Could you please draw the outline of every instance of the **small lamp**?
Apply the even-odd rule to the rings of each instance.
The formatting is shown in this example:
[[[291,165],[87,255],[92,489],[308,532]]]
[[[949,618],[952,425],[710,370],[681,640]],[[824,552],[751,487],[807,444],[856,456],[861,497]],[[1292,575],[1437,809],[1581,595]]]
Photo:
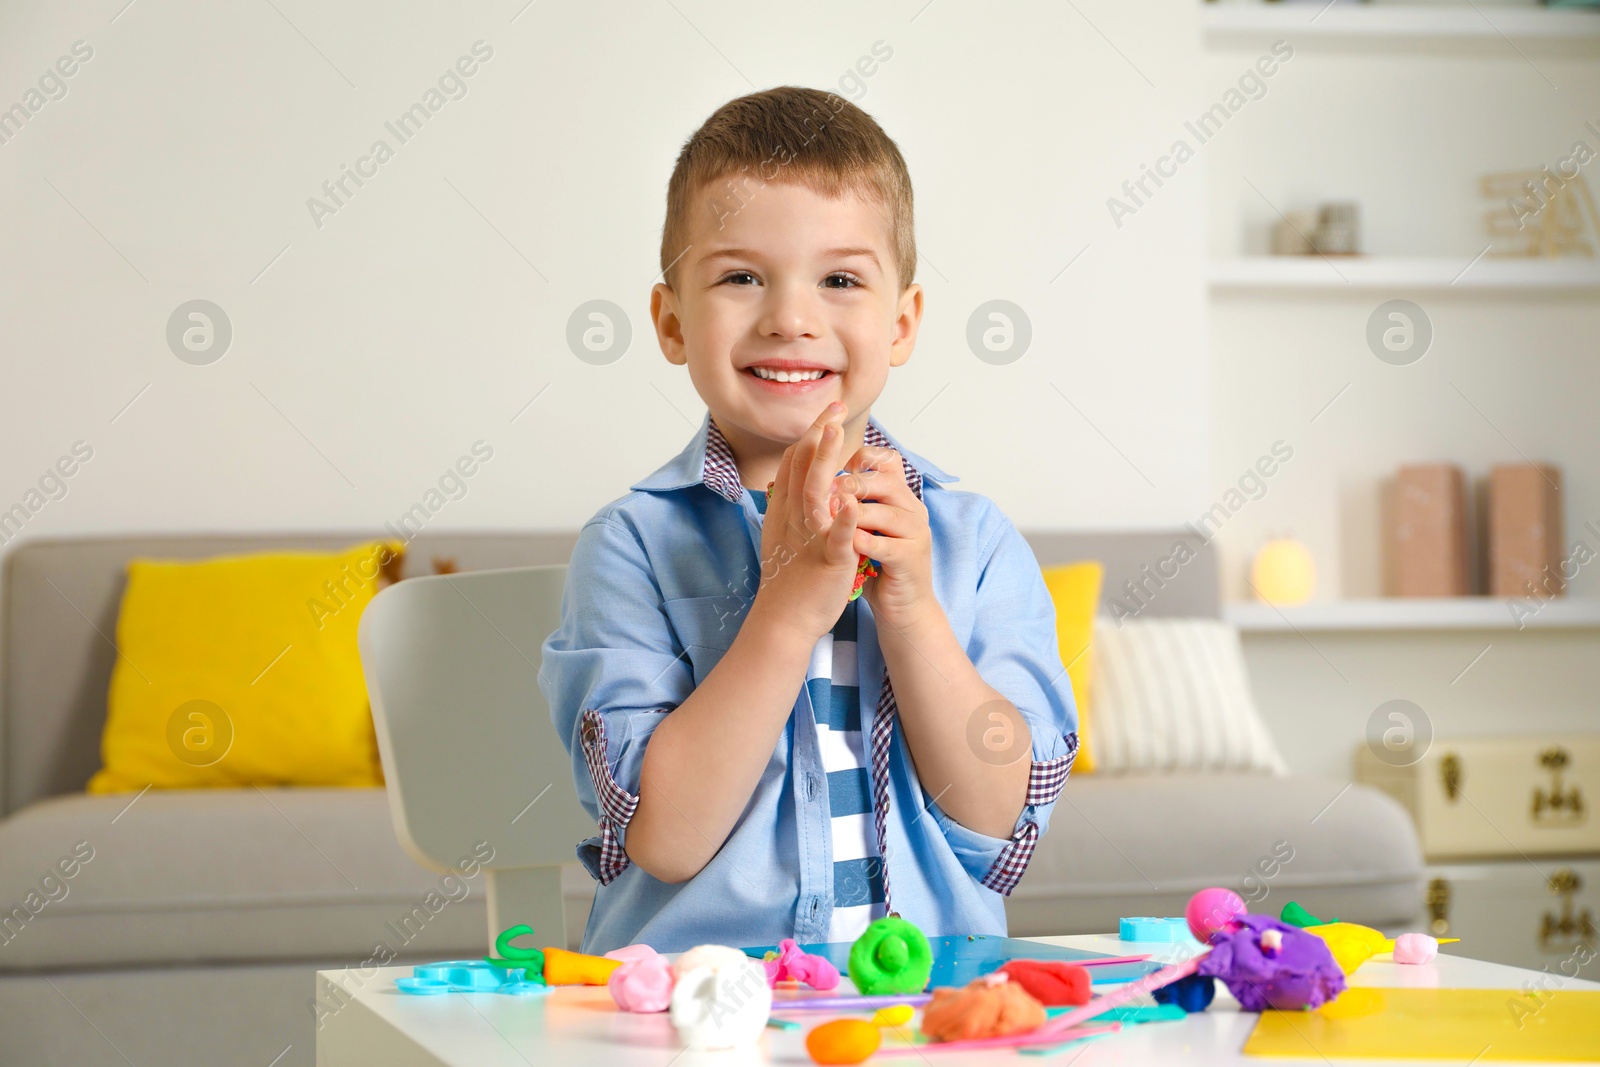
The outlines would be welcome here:
[[[1315,589],[1315,562],[1309,550],[1300,542],[1291,538],[1281,537],[1268,540],[1256,553],[1251,571],[1251,582],[1259,599],[1274,605],[1294,605],[1304,603],[1310,599]]]

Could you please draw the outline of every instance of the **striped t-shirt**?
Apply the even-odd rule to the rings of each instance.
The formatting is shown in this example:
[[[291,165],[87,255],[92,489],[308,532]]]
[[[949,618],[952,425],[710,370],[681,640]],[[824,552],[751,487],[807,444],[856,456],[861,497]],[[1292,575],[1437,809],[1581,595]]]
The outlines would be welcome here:
[[[858,599],[848,602],[836,624],[814,647],[800,700],[808,700],[815,723],[822,765],[826,775],[833,856],[833,909],[828,940],[834,942],[856,941],[871,921],[885,915],[882,867],[873,820],[871,784],[865,750],[856,648]],[[750,490],[759,511],[765,514],[766,493]]]

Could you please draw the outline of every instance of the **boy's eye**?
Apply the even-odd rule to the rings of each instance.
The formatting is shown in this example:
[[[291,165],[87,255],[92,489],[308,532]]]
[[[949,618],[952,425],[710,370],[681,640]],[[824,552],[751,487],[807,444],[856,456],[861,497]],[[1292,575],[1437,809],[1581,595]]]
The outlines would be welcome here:
[[[832,273],[824,279],[824,288],[844,289],[860,287],[863,283],[860,278],[848,272],[840,272]],[[752,272],[745,270],[731,271],[720,279],[720,283],[730,283],[739,285],[760,284]]]

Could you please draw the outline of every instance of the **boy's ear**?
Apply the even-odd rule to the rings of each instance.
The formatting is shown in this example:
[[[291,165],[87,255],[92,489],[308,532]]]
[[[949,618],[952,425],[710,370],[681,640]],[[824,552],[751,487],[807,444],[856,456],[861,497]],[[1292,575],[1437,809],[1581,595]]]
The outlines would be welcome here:
[[[651,296],[651,316],[662,352],[670,363],[681,366],[687,363],[686,349],[676,295],[670,287],[663,283],[653,285]]]
[[[909,285],[900,297],[892,332],[890,367],[898,367],[908,361],[914,348],[924,308],[923,288],[919,283]]]

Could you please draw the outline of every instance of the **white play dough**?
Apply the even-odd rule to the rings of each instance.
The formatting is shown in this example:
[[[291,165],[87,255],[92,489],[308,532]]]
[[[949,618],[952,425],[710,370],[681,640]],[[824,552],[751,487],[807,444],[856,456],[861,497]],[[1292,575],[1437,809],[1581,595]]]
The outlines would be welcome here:
[[[753,1046],[762,1034],[770,1012],[772,998],[764,967],[738,950],[724,946],[704,945],[685,952],[673,965],[676,981],[670,999],[669,1018],[687,1047],[695,1051]]]

